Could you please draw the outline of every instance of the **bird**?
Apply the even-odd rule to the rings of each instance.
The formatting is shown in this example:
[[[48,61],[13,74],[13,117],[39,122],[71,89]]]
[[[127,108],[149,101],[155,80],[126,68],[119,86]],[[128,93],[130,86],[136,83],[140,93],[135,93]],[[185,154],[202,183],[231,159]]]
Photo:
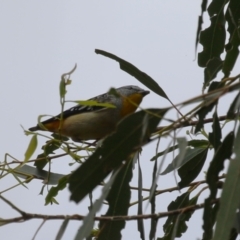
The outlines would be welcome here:
[[[100,106],[88,106],[79,104],[68,109],[64,111],[56,116],[41,122],[34,127],[29,128],[29,131],[36,131],[41,130],[56,133],[62,136],[69,137],[76,142],[80,142],[86,140],[99,140],[105,137],[114,131],[119,121],[128,115],[135,112],[138,107],[142,101],[144,97],[150,93],[150,91],[144,90],[137,86],[131,85],[115,88],[117,95],[110,92],[105,93],[90,99],[99,103],[111,103],[114,107],[112,108]]]

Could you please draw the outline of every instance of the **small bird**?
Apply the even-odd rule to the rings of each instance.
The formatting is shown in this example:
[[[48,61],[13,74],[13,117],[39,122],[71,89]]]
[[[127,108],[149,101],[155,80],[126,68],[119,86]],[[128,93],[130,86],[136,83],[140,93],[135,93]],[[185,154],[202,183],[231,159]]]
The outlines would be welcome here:
[[[90,99],[99,103],[109,103],[115,106],[115,108],[111,108],[99,106],[89,106],[77,105],[63,112],[62,115],[60,114],[40,123],[44,126],[44,128],[39,125],[29,128],[30,131],[35,131],[39,130],[48,131],[72,138],[72,140],[76,142],[80,142],[83,140],[98,140],[106,136],[114,131],[118,122],[123,118],[128,115],[135,112],[137,108],[140,104],[144,96],[145,96],[151,92],[142,89],[137,86],[129,85],[130,86],[125,86],[115,89],[119,96],[113,94],[108,92]]]

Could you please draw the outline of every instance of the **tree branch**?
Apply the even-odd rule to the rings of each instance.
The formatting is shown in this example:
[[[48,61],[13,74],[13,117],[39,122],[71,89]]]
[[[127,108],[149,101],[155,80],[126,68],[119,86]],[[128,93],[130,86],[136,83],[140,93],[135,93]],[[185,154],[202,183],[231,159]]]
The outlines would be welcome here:
[[[179,187],[177,186],[175,187],[168,188],[161,190],[157,190],[155,191],[155,195],[159,195],[167,192],[179,191]],[[190,187],[194,187],[195,190],[195,186],[199,186],[200,185],[206,183],[206,180],[203,180],[199,181],[193,182],[183,188]],[[135,201],[135,202],[130,203],[130,206],[132,206],[139,203],[137,202],[139,201]],[[148,196],[144,198],[142,198],[142,201],[148,200],[149,198],[149,196]],[[224,175],[217,178],[220,179],[226,178],[226,176]],[[136,187],[130,187],[131,189],[138,190],[138,188]],[[141,190],[145,191],[149,191],[151,190],[147,189],[144,188]]]
[[[17,207],[11,202],[5,198],[1,195],[0,194],[0,198],[6,203],[19,213],[23,216],[21,217],[24,217],[28,214]]]
[[[204,203],[193,205],[187,207],[174,210],[166,212],[162,212],[154,214],[137,215],[127,216],[110,216],[94,217],[94,220],[99,221],[103,220],[106,221],[128,221],[142,219],[158,219],[170,216],[188,213],[200,209],[204,207]],[[0,219],[0,223],[4,223],[5,224],[9,223],[24,222],[33,219],[42,219],[46,221],[47,220],[63,220],[67,218],[70,220],[76,220],[80,221],[84,219],[85,217],[86,216],[76,214],[68,216],[64,215],[50,215],[36,214],[28,213],[21,211],[25,214],[20,217],[5,219]],[[215,203],[219,202],[219,198],[212,201],[211,204],[215,204]]]
[[[195,120],[197,121],[185,121],[178,123],[175,124],[171,130],[173,130],[183,127],[193,126],[197,125],[199,121]],[[208,123],[212,123],[213,122],[213,118],[208,118],[203,120],[204,124]],[[219,121],[223,121],[228,119],[226,115],[222,116],[219,116]],[[165,128],[167,128],[167,126],[162,126],[157,128],[157,131],[161,130]],[[236,113],[234,117],[237,117],[238,116]]]

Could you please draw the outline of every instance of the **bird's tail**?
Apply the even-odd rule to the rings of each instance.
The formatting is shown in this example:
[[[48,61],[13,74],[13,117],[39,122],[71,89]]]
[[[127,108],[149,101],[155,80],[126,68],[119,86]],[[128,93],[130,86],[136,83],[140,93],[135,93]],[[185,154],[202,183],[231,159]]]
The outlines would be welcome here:
[[[31,131],[36,131],[41,130],[39,126],[34,126],[36,127],[32,127],[27,130]]]

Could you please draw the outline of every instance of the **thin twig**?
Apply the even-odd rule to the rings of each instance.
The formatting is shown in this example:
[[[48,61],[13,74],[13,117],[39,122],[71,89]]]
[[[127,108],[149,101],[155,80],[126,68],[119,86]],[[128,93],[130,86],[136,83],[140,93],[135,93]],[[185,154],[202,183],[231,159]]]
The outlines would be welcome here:
[[[188,213],[188,212],[192,212],[196,210],[201,209],[204,207],[204,203],[193,205],[192,205],[174,210],[165,212],[161,212],[154,214],[135,215],[127,216],[108,216],[94,217],[94,220],[99,221],[103,220],[106,221],[129,221],[141,219],[158,219],[170,216]],[[22,222],[27,221],[33,219],[55,220],[63,220],[67,218],[70,220],[75,220],[82,221],[85,217],[86,216],[76,214],[67,216],[65,215],[49,215],[37,214],[25,213],[25,215],[20,217],[5,219],[0,219],[0,223],[7,223]],[[218,199],[212,200],[211,204],[214,204],[220,201],[219,197]]]
[[[17,207],[11,202],[5,198],[1,195],[0,194],[0,198],[6,203],[19,213],[21,214],[23,218],[26,218],[24,217],[28,214]]]
[[[181,122],[175,125],[172,130],[177,129],[183,127],[193,126],[197,125],[199,121],[195,120],[197,121],[190,121],[192,122],[187,121]],[[204,119],[203,123],[205,124],[207,123],[211,123],[213,122],[213,118],[206,118],[208,119]],[[226,115],[222,116],[221,115],[218,119],[220,120],[218,121],[223,121],[228,119]],[[156,129],[158,130],[158,131],[163,129],[167,127],[168,126],[162,126]]]
[[[155,195],[159,195],[167,192],[179,191],[179,187],[177,186],[175,187],[173,187],[161,190],[157,190],[155,191]],[[202,184],[206,183],[206,180],[202,180],[202,181],[193,182],[184,187],[184,188],[189,187],[193,187],[198,186]],[[135,201],[135,202],[130,203],[130,206],[132,206],[139,203],[137,202],[139,201]],[[149,196],[148,196],[144,198],[143,197],[142,201],[145,201],[149,199]],[[221,176],[217,179],[222,179],[226,177],[224,174],[223,176]],[[135,188],[131,187],[131,189],[137,190],[137,188]],[[148,189],[144,189],[144,191],[151,191]]]

